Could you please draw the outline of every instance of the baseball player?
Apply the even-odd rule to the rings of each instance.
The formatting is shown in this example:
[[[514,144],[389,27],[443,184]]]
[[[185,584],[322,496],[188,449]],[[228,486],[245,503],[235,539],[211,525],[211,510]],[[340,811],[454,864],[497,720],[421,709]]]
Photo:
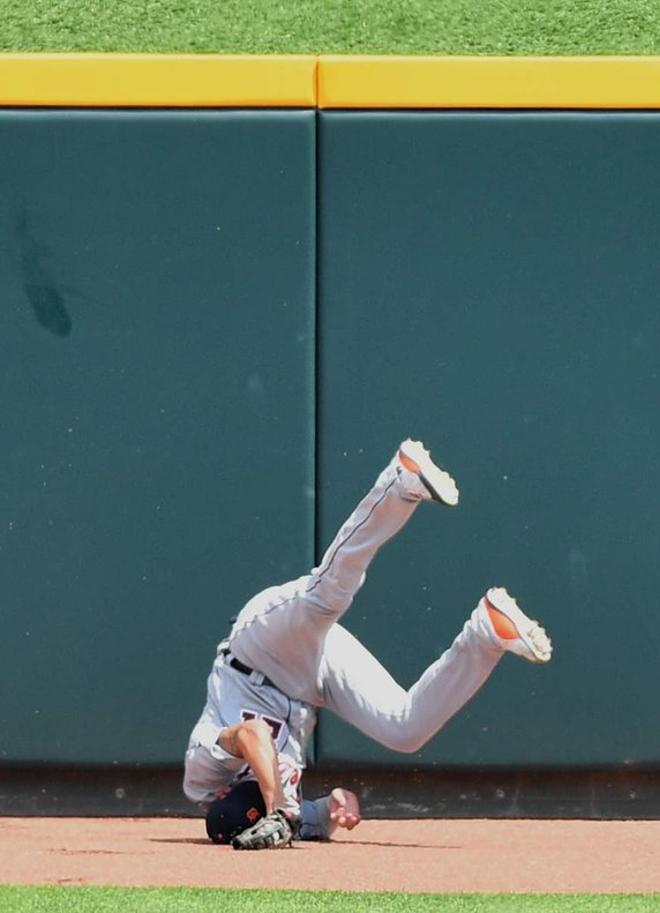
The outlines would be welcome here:
[[[234,847],[249,849],[287,845],[298,830],[302,839],[327,839],[337,824],[352,827],[360,820],[356,798],[341,790],[312,803],[300,800],[300,784],[307,745],[315,723],[317,708],[325,707],[385,747],[403,752],[417,752],[479,690],[507,651],[538,664],[550,661],[552,646],[542,626],[527,617],[504,588],[491,588],[480,600],[451,647],[430,666],[408,691],[399,686],[373,655],[339,623],[364,581],[369,564],[381,547],[405,525],[423,500],[451,507],[458,503],[459,492],[452,476],[435,464],[421,442],[405,439],[386,468],[338,532],[318,567],[296,580],[264,590],[249,601],[240,612],[227,639],[221,643],[208,682],[207,703],[191,735],[185,763],[184,790],[188,798],[208,808],[207,827],[212,838],[232,839]],[[228,799],[241,797],[247,813],[232,833],[219,827]],[[262,800],[258,807],[252,802],[256,795]]]

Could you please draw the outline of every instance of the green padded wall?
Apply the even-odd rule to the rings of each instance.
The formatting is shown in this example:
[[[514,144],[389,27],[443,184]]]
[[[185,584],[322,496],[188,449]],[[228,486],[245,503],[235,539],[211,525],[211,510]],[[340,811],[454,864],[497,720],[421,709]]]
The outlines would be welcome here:
[[[459,480],[463,500],[455,513],[424,505],[398,539],[381,554],[345,622],[406,686],[448,645],[487,586],[503,584],[551,631],[557,652],[551,666],[539,669],[507,656],[478,697],[421,753],[406,757],[382,750],[331,717],[324,718],[318,745],[321,761],[378,761],[388,764],[622,764],[659,761],[658,664],[660,633],[653,606],[659,589],[660,516],[656,493],[660,462],[660,181],[660,118],[657,114],[329,112],[320,116],[320,515],[319,546],[325,543],[405,435],[422,437]]]
[[[537,670],[508,656],[479,696],[423,752],[407,757],[382,750],[326,715],[318,735],[319,762],[486,765],[642,763],[660,759],[656,673],[660,636],[649,609],[657,588],[656,554],[660,533],[654,490],[660,440],[658,375],[660,247],[660,117],[654,114],[416,113],[323,113],[319,115],[319,275],[315,263],[315,114],[311,112],[0,112],[0,233],[3,497],[0,512],[0,557],[5,581],[0,644],[0,761],[177,762],[204,697],[205,676],[228,618],[257,588],[302,573],[312,560],[316,445],[319,493],[317,547],[321,549],[404,435],[421,436],[459,479],[463,501],[455,513],[425,505],[376,563],[346,622],[406,685],[452,640],[486,586],[503,583],[550,629],[557,651],[551,667]],[[318,348],[318,440],[314,441],[315,344]]]
[[[313,496],[315,115],[312,111],[139,112],[0,112],[0,362],[2,366],[0,557],[3,573],[0,650],[0,759],[6,761],[181,762],[190,729],[203,705],[206,676],[228,619],[256,589],[300,572],[312,561]]]

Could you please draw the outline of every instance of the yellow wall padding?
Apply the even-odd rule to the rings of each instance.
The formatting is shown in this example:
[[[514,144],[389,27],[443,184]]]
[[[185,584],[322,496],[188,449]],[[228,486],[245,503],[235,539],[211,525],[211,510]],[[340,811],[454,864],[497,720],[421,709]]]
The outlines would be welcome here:
[[[253,56],[125,54],[0,54],[0,105],[107,107],[141,106],[168,107],[314,107],[316,99],[316,59],[312,56]]]
[[[493,108],[660,109],[660,57],[406,57],[307,55],[274,56],[228,55],[102,54],[0,54],[0,106],[125,107],[316,107],[324,109]]]
[[[589,57],[551,58],[511,57],[505,58],[467,57],[376,57],[325,56],[320,58],[318,106],[322,108],[650,108],[660,108],[660,57]]]

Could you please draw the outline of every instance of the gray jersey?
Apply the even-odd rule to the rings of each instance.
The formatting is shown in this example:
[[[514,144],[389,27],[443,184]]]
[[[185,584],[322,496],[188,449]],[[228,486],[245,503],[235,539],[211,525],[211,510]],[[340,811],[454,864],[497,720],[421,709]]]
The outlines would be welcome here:
[[[256,672],[249,675],[231,668],[230,657],[226,653],[226,642],[222,642],[207,682],[207,700],[201,715],[190,736],[187,757],[186,793],[191,800],[207,806],[219,793],[239,780],[253,776],[242,759],[231,755],[218,744],[218,736],[223,729],[241,722],[257,718],[262,719],[270,726],[278,754],[285,793],[290,808],[296,812],[302,772],[305,766],[306,748],[315,724],[316,716],[314,709],[305,703],[290,698],[277,688],[264,683],[264,676]]]

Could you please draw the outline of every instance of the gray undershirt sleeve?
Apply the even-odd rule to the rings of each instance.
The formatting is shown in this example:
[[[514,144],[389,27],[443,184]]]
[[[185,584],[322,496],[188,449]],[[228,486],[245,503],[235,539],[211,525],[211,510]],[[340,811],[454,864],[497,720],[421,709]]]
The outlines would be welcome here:
[[[300,840],[317,841],[326,841],[330,839],[331,832],[335,829],[331,827],[329,816],[329,807],[328,796],[312,800],[302,799],[301,810],[303,822],[299,834]]]

